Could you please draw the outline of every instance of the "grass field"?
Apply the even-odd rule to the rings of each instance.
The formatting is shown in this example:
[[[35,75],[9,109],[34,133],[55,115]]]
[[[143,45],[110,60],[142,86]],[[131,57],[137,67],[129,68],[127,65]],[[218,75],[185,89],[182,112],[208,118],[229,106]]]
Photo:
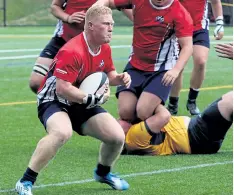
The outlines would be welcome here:
[[[113,172],[118,172],[127,179],[131,187],[128,191],[124,192],[111,191],[108,186],[96,183],[92,180],[93,170],[96,165],[98,153],[99,142],[87,137],[81,137],[74,134],[71,140],[64,146],[53,160],[42,172],[39,176],[34,191],[35,195],[43,194],[41,195],[73,195],[77,194],[98,195],[126,194],[127,195],[188,195],[229,195],[233,194],[233,145],[233,133],[231,129],[228,133],[226,138],[219,153],[214,155],[178,155],[158,157],[144,156],[122,156],[115,166]],[[0,194],[15,194],[12,190],[17,180],[21,177],[25,170],[31,155],[39,139],[46,134],[37,117],[35,95],[29,90],[28,83],[29,76],[36,57],[51,37],[53,30],[52,28],[40,28],[32,27],[30,28],[10,28],[0,29],[0,108],[1,112],[0,117]],[[226,92],[231,90],[233,82],[232,61],[218,58],[215,53],[214,46],[217,42],[211,37],[211,48],[207,65],[206,78],[198,100],[198,104],[201,110],[214,100]],[[126,28],[116,27],[111,45],[115,65],[118,71],[122,71],[127,61],[131,42],[131,28]],[[181,93],[179,115],[188,115],[185,106],[189,84],[189,78],[192,67],[191,60],[185,69],[183,89]],[[112,96],[110,100],[104,107],[112,114],[117,117],[116,106],[116,100],[113,95],[116,89],[112,88]],[[226,36],[221,42],[232,42],[232,28],[226,28]]]

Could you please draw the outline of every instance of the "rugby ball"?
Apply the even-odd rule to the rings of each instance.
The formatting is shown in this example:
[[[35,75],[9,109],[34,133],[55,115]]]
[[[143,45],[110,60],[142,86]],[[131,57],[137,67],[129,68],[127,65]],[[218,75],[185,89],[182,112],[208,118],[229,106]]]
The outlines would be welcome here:
[[[88,94],[101,95],[103,95],[104,94],[106,89],[109,85],[109,80],[107,76],[104,72],[95,72],[86,77],[81,83],[79,87],[82,91]]]

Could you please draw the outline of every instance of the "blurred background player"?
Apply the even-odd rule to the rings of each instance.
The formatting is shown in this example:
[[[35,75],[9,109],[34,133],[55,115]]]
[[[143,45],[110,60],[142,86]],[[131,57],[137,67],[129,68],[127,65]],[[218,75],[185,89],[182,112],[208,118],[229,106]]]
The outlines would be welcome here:
[[[83,32],[84,24],[85,13],[88,8],[92,6],[92,4],[96,2],[96,0],[71,0],[67,1],[63,0],[53,0],[51,4],[51,12],[55,17],[59,19],[59,21],[56,27],[54,35],[50,41],[42,51],[36,61],[30,78],[29,85],[32,91],[36,93],[44,77],[47,73],[52,62],[59,49],[69,40],[75,36]]]
[[[231,126],[233,121],[233,91],[223,95],[223,97],[215,101],[199,115],[191,119],[186,116],[172,116],[168,124],[157,133],[151,132],[142,121],[140,128],[134,124],[131,128],[129,124],[121,124],[121,126],[125,128],[126,137],[124,154],[151,155],[160,155],[183,154],[210,154],[217,153],[221,146],[228,130]]]
[[[23,176],[16,184],[16,191],[21,195],[32,195],[31,189],[37,178],[38,174],[56,154],[61,147],[71,138],[73,130],[82,135],[87,135],[102,141],[100,149],[97,167],[94,172],[94,177],[96,181],[110,185],[113,189],[120,190],[126,190],[129,186],[127,182],[113,174],[110,171],[122,150],[125,138],[124,132],[116,120],[99,105],[103,104],[108,98],[110,94],[109,86],[103,98],[92,94],[87,94],[77,88],[84,78],[93,73],[98,71],[106,73],[109,79],[110,85],[125,85],[129,87],[131,80],[128,73],[117,73],[113,64],[111,53],[111,49],[108,43],[111,41],[114,21],[113,21],[111,9],[104,6],[93,6],[87,11],[84,32],[77,36],[66,44],[60,49],[53,62],[48,73],[43,82],[37,96],[38,108],[38,116],[48,134],[39,141],[26,170]]]
[[[208,0],[180,0],[181,4],[185,7],[190,14],[193,20],[194,27],[193,38],[193,55],[192,53],[193,61],[193,69],[191,74],[190,83],[190,87],[186,106],[191,115],[198,115],[200,112],[197,106],[196,101],[199,93],[199,89],[202,85],[205,75],[206,63],[208,58],[208,54],[210,46],[209,33],[208,5]],[[211,5],[213,13],[216,23],[216,27],[214,31],[214,36],[216,40],[222,39],[224,33],[223,22],[223,18],[222,5],[220,0],[210,0]],[[182,87],[182,72],[175,82],[172,88],[169,99],[168,109],[172,115],[176,115],[178,111],[179,94]]]
[[[193,32],[192,20],[189,14],[179,2],[178,0],[99,0],[97,3],[108,6],[112,8],[132,8],[133,12],[133,36],[132,53],[124,71],[130,74],[132,81],[130,88],[122,87],[118,87],[116,95],[118,98],[118,111],[121,119],[132,123],[136,123],[138,119],[143,120],[152,131],[156,131],[164,126],[169,120],[170,114],[166,108],[160,105],[165,103],[168,97],[171,86],[184,67],[192,52],[192,30]],[[178,41],[181,47],[180,55],[178,55],[178,45],[176,37],[178,37]]]

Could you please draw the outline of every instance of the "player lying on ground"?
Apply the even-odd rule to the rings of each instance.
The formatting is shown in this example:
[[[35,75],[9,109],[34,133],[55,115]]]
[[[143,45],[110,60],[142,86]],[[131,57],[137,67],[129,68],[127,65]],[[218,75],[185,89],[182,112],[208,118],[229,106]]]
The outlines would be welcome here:
[[[156,133],[151,132],[145,124],[145,122],[141,122],[141,126],[136,125],[132,125],[132,126],[128,123],[120,121],[120,123],[124,130],[126,135],[125,148],[123,153],[127,154],[150,155],[166,155],[183,153],[188,154],[208,154],[217,153],[221,146],[226,134],[228,130],[231,126],[233,121],[233,93],[232,91],[225,94],[220,98],[215,101],[199,115],[193,118],[190,118],[186,116],[171,116],[169,123]]]

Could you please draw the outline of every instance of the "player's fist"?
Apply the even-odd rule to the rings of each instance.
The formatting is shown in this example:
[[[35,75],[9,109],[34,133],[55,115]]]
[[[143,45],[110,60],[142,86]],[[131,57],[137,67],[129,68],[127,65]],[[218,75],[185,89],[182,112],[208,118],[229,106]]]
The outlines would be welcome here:
[[[216,26],[214,30],[214,36],[216,40],[219,40],[223,38],[224,33],[224,29],[223,24],[224,26],[223,18],[222,16],[218,16],[215,21],[216,22]]]
[[[130,87],[131,82],[131,78],[129,74],[126,72],[122,73],[117,75],[117,76],[120,80],[121,84],[127,87],[127,88]]]

